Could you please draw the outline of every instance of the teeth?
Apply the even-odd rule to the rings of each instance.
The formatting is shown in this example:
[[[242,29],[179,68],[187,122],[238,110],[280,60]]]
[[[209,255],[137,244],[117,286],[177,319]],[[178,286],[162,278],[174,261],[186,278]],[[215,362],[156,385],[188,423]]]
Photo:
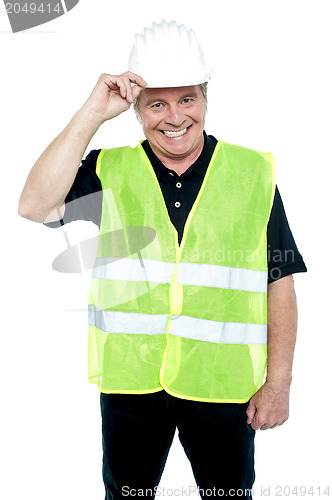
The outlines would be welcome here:
[[[168,137],[177,137],[183,135],[187,130],[187,128],[184,129],[176,132],[172,131],[168,131],[164,130],[163,133]]]

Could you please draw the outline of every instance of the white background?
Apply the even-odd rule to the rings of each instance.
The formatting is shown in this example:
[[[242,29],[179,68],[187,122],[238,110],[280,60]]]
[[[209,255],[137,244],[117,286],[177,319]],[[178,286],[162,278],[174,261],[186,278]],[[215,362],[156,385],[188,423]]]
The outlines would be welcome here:
[[[277,499],[275,486],[314,486],[317,498],[327,498],[322,491],[332,482],[330,473],[331,423],[331,330],[330,254],[331,110],[331,25],[328,1],[263,0],[227,1],[142,1],[82,0],[73,10],[56,20],[25,32],[12,34],[2,3],[0,12],[1,94],[1,168],[2,260],[1,382],[1,498],[8,500],[23,498],[38,500],[103,500],[104,492],[101,476],[101,422],[99,410],[99,393],[96,386],[87,383],[87,320],[85,312],[69,309],[85,309],[88,300],[89,274],[65,275],[51,270],[52,259],[67,247],[63,230],[52,230],[17,216],[18,200],[29,170],[45,148],[64,127],[86,99],[102,72],[115,74],[126,70],[128,53],[135,33],[155,21],[175,19],[195,29],[214,72],[209,88],[209,106],[206,131],[227,142],[274,153],[277,172],[277,180],[290,225],[309,272],[295,276],[299,310],[299,327],[291,397],[291,417],[285,425],[274,430],[256,432],[256,497],[261,498],[260,488],[270,488],[270,496]],[[136,144],[143,136],[133,111],[129,111],[112,122],[105,123],[92,140],[87,149]],[[176,437],[160,485],[168,488],[195,485],[189,463]],[[64,228],[72,244],[95,232],[94,225],[87,223],[74,223]]]

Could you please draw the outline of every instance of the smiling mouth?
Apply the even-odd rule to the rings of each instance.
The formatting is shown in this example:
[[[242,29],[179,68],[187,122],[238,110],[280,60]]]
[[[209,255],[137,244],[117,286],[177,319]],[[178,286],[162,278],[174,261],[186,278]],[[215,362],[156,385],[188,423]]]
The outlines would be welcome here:
[[[187,131],[189,127],[187,127],[183,129],[178,131],[172,131],[162,130],[161,132],[167,137],[171,138],[175,137],[179,137],[185,134]]]

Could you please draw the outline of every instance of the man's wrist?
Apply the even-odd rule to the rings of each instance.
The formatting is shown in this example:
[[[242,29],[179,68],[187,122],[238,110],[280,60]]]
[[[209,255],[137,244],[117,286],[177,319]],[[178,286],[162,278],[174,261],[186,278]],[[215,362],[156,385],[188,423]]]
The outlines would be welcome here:
[[[274,387],[277,388],[289,388],[292,382],[292,376],[290,375],[282,375],[278,374],[273,376],[274,375],[271,375],[267,374],[266,381],[269,385]]]
[[[79,122],[85,130],[87,129],[94,134],[102,124],[105,120],[101,116],[100,114],[83,105],[75,114],[73,120]]]

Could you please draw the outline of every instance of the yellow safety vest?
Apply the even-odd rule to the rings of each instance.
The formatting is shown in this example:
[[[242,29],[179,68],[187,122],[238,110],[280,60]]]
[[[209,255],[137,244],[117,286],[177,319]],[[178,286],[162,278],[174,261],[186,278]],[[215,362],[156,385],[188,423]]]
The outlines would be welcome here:
[[[98,384],[100,392],[140,394],[165,390],[172,395],[186,399],[213,402],[246,402],[263,383],[266,365],[267,321],[267,246],[266,231],[275,191],[274,164],[272,154],[218,141],[197,197],[188,216],[180,246],[177,232],[170,220],[160,186],[152,166],[141,144],[134,148],[128,147],[101,150],[97,162],[97,171],[103,190],[102,214],[97,255],[92,274],[89,307],[89,381]]]

